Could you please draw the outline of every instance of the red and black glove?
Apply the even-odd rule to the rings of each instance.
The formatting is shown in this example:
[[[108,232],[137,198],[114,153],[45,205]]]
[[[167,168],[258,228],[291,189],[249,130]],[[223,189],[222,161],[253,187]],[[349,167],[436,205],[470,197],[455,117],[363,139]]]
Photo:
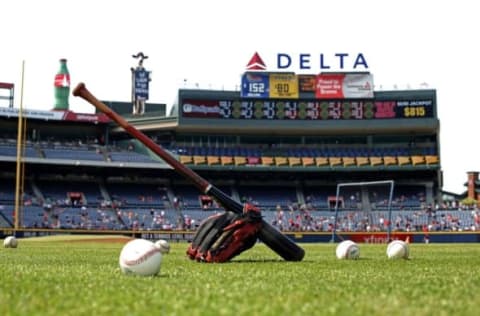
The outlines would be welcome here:
[[[262,225],[262,218],[260,210],[254,206],[246,203],[242,214],[237,214],[227,210],[225,213],[212,216],[202,222],[197,231],[192,242],[187,250],[187,254],[190,259],[205,262],[225,262],[254,246],[257,240],[259,231]]]

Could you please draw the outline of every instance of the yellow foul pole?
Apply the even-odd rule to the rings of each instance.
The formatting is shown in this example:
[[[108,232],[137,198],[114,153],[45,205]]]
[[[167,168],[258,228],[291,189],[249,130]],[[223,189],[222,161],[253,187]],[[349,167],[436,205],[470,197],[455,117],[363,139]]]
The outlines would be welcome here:
[[[17,142],[16,175],[15,198],[15,212],[14,210],[15,217],[14,228],[16,230],[20,228],[20,223],[21,209],[23,209],[23,172],[23,162],[22,160],[24,144],[24,140],[23,133],[24,135],[23,119],[23,98],[24,80],[24,76],[25,60],[22,63],[21,85],[20,102],[18,116]]]

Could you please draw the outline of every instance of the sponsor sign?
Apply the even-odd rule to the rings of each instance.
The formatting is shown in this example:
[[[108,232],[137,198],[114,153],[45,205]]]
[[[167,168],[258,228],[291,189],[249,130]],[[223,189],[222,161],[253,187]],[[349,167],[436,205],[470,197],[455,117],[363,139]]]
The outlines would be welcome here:
[[[311,92],[315,92],[316,88],[316,75],[305,75],[299,74],[298,76],[297,74],[298,80],[299,93],[300,92],[305,92],[309,93]]]
[[[268,73],[247,72],[243,74],[241,82],[241,96],[247,98],[255,97],[256,98],[268,98],[269,94],[269,77]]]
[[[357,98],[365,99],[374,97],[374,93],[373,76],[368,73],[363,74],[321,74],[316,77],[316,83],[315,96],[319,99],[359,99]]]
[[[134,72],[134,94],[135,100],[147,100],[149,97],[149,72],[144,69],[140,69],[136,68]]]
[[[70,111],[54,111],[36,110],[32,110],[24,109],[22,112],[22,117],[30,119],[34,119],[53,120],[59,121],[63,120],[68,121],[103,123],[109,122],[111,120],[106,115],[102,113],[96,114],[81,113],[77,113]],[[7,117],[18,117],[19,113],[19,108],[6,108],[0,107],[0,116]]]
[[[51,111],[37,110],[33,110],[23,109],[22,113],[22,117],[32,119],[56,120],[62,120],[64,115],[64,111]],[[0,116],[9,117],[18,117],[19,113],[19,108],[0,108]]]
[[[198,100],[184,99],[181,106],[181,112],[183,117],[208,118],[218,118],[222,117],[222,110],[220,104],[224,101],[214,100]]]
[[[270,98],[298,98],[299,94],[298,93],[298,80],[296,75],[292,73],[269,73]]]

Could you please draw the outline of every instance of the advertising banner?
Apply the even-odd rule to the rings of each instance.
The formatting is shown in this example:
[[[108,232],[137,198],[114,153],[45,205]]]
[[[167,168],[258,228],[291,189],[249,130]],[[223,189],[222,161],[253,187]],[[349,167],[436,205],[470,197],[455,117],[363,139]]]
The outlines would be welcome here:
[[[247,72],[242,75],[241,86],[241,97],[250,98],[254,97],[255,98],[269,98],[269,77],[268,73]]]
[[[299,97],[298,88],[298,79],[296,75],[292,73],[279,73],[277,74],[271,73],[269,77],[270,94],[270,98],[281,98],[296,99]]]
[[[316,90],[316,75],[297,75],[298,80],[299,92],[315,92]]]
[[[149,72],[143,69],[135,69],[134,74],[134,88],[135,100],[148,100],[149,96]]]
[[[374,93],[373,76],[370,74],[364,73],[366,74],[319,74],[316,78],[316,83],[315,96],[319,99],[353,99],[357,98],[366,99],[374,97]]]

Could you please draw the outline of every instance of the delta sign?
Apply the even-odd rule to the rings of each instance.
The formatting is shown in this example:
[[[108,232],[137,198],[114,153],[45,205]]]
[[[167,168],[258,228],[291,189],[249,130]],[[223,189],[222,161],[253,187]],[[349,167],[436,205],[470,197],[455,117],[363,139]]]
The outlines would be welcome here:
[[[368,63],[363,53],[339,53],[327,54],[321,53],[314,55],[307,53],[300,53],[295,55],[287,53],[277,53],[275,58],[276,64],[276,69],[282,71],[291,71],[294,69],[306,70],[315,72],[330,71],[368,71],[369,68]],[[257,51],[247,65],[247,71],[255,70],[266,71],[267,67],[265,63],[258,53]]]
[[[342,99],[349,98],[358,99],[373,98],[373,77],[368,71],[368,64],[364,55],[359,53],[353,55],[346,53],[336,53],[328,57],[322,53],[315,58],[310,54],[299,54],[295,56],[284,53],[278,53],[276,59],[276,67],[279,72],[267,72],[267,65],[256,51],[250,60],[242,77],[241,88],[241,96],[247,98],[263,98],[298,99],[301,92],[313,93],[316,99]],[[312,75],[296,75],[290,68],[297,68],[301,70],[309,70]]]

